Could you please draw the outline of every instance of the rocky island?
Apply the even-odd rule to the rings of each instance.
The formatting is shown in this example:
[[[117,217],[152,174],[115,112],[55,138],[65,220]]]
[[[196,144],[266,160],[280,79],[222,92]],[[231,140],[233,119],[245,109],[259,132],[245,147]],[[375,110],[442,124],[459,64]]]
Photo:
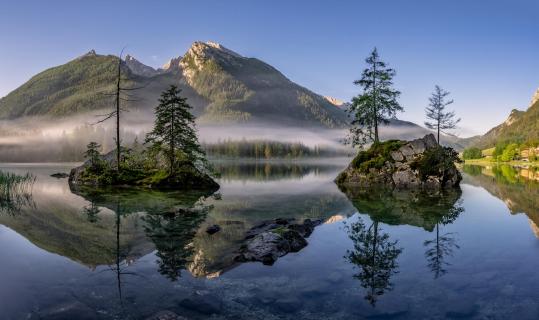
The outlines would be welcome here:
[[[414,189],[412,188],[435,190],[458,187],[462,177],[455,164],[460,161],[457,152],[448,147],[439,146],[433,134],[429,134],[422,138],[410,141],[391,140],[373,144],[368,150],[360,151],[347,168],[339,174],[335,181],[340,189],[347,189],[352,187],[369,188]]]
[[[85,186],[132,186],[164,189],[217,191],[220,187],[211,177],[212,169],[208,162],[204,151],[199,144],[195,126],[195,118],[191,113],[191,106],[186,102],[186,98],[180,95],[181,91],[178,87],[172,85],[163,92],[155,111],[156,118],[153,130],[147,134],[143,145],[139,144],[137,139],[130,148],[121,146],[119,135],[116,138],[117,148],[103,155],[100,152],[101,146],[95,142],[90,142],[84,155],[87,160],[84,164],[71,170],[69,177],[70,187]],[[108,115],[118,117],[118,110]],[[117,126],[117,135],[120,127]]]

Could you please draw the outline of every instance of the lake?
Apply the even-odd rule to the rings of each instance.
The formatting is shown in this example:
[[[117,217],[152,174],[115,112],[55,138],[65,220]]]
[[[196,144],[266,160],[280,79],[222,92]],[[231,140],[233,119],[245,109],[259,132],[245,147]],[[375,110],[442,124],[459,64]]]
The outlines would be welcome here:
[[[31,193],[13,204],[0,206],[0,319],[157,319],[156,314],[166,319],[166,310],[190,319],[539,319],[539,172],[528,168],[464,166],[461,190],[440,193],[340,191],[332,181],[346,165],[345,158],[305,162],[218,162],[214,164],[221,173],[219,194],[205,195],[192,193],[125,190],[70,190],[66,179],[52,178],[50,174],[69,171],[76,164],[0,164],[0,170],[23,174],[30,171],[37,178]],[[270,266],[258,262],[236,263],[234,258],[248,230],[262,221],[276,218],[319,219],[323,221],[308,239],[308,246],[298,252],[286,254]],[[217,224],[222,229],[213,235],[206,233],[207,227]],[[174,214],[176,208],[193,208],[190,214]]]

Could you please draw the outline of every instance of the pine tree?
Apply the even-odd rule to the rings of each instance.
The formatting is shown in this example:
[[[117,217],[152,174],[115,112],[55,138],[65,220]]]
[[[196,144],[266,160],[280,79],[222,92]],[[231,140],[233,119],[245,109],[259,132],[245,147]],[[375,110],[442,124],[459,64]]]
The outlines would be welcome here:
[[[91,141],[87,146],[87,150],[83,154],[85,158],[89,160],[92,167],[95,167],[99,161],[99,157],[100,155],[99,150],[102,146],[96,142]]]
[[[425,126],[430,129],[437,131],[437,141],[440,145],[440,132],[447,133],[443,131],[446,130],[455,129],[457,124],[459,123],[461,119],[455,119],[455,114],[453,111],[449,112],[445,112],[445,107],[453,103],[453,100],[446,101],[446,98],[450,93],[444,90],[436,84],[434,91],[429,99],[429,107],[426,108],[426,118],[433,121],[426,121]]]
[[[196,133],[195,124],[195,117],[190,113],[191,107],[186,101],[186,99],[180,96],[181,90],[172,84],[170,88],[163,92],[159,100],[159,104],[155,110],[156,118],[153,130],[146,137],[146,143],[152,143],[152,149],[163,152],[169,163],[169,171],[172,176],[178,164],[177,157],[179,153],[189,161],[195,165],[207,167],[207,162],[205,158],[205,153],[200,146]]]
[[[368,67],[363,71],[361,79],[353,83],[363,88],[363,93],[357,96],[352,99],[352,105],[349,110],[353,118],[349,136],[347,138],[347,142],[353,146],[361,146],[371,141],[376,143],[379,142],[379,124],[388,124],[390,119],[395,117],[396,113],[404,110],[397,101],[400,92],[393,89],[393,84],[392,80],[396,73],[394,69],[389,68],[385,62],[381,61],[376,48],[375,48],[366,60]]]

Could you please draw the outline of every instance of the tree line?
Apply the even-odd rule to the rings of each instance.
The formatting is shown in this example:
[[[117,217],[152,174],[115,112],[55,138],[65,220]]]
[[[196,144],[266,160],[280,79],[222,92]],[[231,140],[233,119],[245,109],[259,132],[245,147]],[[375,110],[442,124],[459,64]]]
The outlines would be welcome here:
[[[318,146],[310,147],[300,142],[284,142],[268,140],[229,140],[219,141],[215,143],[203,143],[202,147],[206,152],[209,157],[218,158],[247,158],[260,159],[283,158],[297,158],[320,157],[327,157],[346,156],[350,154],[346,150],[333,148],[326,146]]]

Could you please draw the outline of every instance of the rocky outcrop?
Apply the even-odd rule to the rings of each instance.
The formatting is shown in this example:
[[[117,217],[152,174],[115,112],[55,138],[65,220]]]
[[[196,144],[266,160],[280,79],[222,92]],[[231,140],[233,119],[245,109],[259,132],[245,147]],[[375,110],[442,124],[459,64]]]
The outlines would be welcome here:
[[[133,175],[129,174],[129,168],[125,169],[119,174],[113,169],[117,167],[116,154],[114,150],[99,157],[100,164],[98,169],[88,160],[80,166],[72,169],[69,176],[69,183],[71,187],[84,186],[133,186],[160,189],[187,190],[202,190],[210,192],[215,192],[220,188],[219,184],[208,174],[200,170],[192,163],[186,162],[178,164],[173,174],[170,174],[163,177],[155,177],[156,172],[148,171],[132,171]]]
[[[530,107],[534,105],[538,100],[539,102],[539,89],[537,89],[537,90],[532,97],[530,105]]]
[[[295,224],[291,222],[294,220],[280,219],[266,221],[254,227],[248,231],[245,241],[235,259],[236,262],[259,261],[267,265],[271,265],[279,258],[291,252],[297,252],[304,248],[307,244],[306,238],[313,232],[315,226],[319,225],[323,221],[317,220],[313,221],[309,219],[304,220],[303,224]]]
[[[128,67],[134,74],[143,76],[148,77],[152,77],[159,74],[159,72],[153,68],[142,63],[136,59],[132,56],[128,54],[125,58],[125,62]]]
[[[372,147],[367,151],[362,151],[342,173],[337,177],[336,182],[341,188],[358,187],[366,188],[379,187],[385,187],[401,189],[421,188],[438,189],[458,186],[462,178],[460,173],[453,162],[446,160],[445,156],[450,149],[439,147],[434,136],[430,134],[422,138],[407,142],[392,141],[384,142]]]

